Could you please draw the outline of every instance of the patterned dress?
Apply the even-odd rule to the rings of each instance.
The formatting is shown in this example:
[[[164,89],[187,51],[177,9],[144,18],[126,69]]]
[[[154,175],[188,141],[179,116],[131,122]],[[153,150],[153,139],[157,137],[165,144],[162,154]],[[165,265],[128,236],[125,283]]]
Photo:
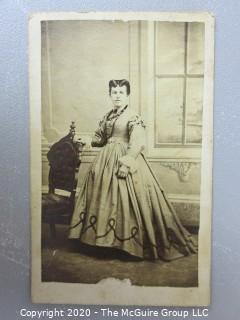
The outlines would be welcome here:
[[[145,158],[143,152],[145,141],[145,126],[140,116],[134,114],[127,106],[119,111],[112,110],[106,114],[100,122],[92,142],[93,146],[102,147],[89,169],[81,186],[72,219],[69,237],[71,239],[78,239],[84,243],[96,246],[118,248],[140,258],[171,260],[196,252],[197,248],[191,236],[182,225],[173,208]],[[120,165],[125,165],[130,169],[126,178],[119,178],[117,174]]]

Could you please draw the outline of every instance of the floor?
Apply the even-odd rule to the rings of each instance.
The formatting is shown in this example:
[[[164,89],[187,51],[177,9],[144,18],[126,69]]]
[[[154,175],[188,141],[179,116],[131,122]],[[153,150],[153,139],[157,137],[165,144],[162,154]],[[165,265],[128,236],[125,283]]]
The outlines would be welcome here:
[[[144,286],[196,287],[198,284],[198,256],[194,255],[186,257],[170,262],[164,262],[159,260],[155,261],[147,261],[137,260],[125,254],[118,251],[111,251],[100,248],[97,251],[96,248],[82,245],[79,242],[67,240],[67,235],[68,231],[66,226],[57,225],[57,238],[55,241],[51,240],[47,224],[43,225],[42,232],[43,237],[42,246],[42,281],[47,282],[52,281],[57,282],[80,283],[96,283],[107,278],[129,279],[133,285]]]

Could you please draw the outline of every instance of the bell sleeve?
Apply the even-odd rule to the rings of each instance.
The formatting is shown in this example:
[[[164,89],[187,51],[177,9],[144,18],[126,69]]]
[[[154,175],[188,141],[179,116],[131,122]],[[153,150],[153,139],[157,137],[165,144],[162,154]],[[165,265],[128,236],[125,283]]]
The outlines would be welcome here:
[[[105,117],[103,119],[99,121],[98,127],[95,132],[91,142],[92,147],[101,147],[105,145],[106,143],[105,125],[106,120]]]
[[[118,160],[120,165],[124,165],[128,167],[130,172],[133,173],[138,170],[137,169],[137,162],[136,160],[138,156],[144,149],[146,144],[145,131],[145,127],[146,127],[143,121],[139,115],[136,115],[129,120],[128,124],[129,142],[127,151],[126,155],[122,157]]]

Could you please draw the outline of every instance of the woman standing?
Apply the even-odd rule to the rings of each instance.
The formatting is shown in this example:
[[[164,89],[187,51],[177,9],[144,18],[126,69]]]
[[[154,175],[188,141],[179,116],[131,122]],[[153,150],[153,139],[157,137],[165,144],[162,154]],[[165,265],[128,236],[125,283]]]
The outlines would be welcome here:
[[[144,156],[143,151],[145,143],[145,126],[140,116],[133,113],[128,106],[128,99],[130,92],[130,83],[126,80],[110,80],[109,85],[109,94],[114,108],[105,115],[99,124],[92,141],[92,146],[102,147],[92,164],[83,182],[75,208],[72,220],[69,238],[78,239],[84,243],[96,246],[117,248],[137,257],[155,259],[172,260],[196,252],[197,248],[193,241],[191,236],[182,225],[159,183],[155,177]]]

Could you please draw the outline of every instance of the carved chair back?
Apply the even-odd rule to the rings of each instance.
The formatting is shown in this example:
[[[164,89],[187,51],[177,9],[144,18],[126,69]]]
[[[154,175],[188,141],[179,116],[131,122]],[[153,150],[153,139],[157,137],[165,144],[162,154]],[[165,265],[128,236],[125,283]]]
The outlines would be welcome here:
[[[78,174],[80,163],[80,155],[84,144],[80,140],[74,141],[75,133],[75,124],[72,122],[69,133],[57,142],[52,145],[47,155],[50,167],[49,172],[49,187],[48,194],[42,194],[42,211],[43,221],[49,223],[52,236],[56,236],[55,223],[69,223],[73,212],[78,178]],[[61,190],[67,191],[70,196],[61,195]],[[60,194],[56,194],[56,189],[60,190]]]

